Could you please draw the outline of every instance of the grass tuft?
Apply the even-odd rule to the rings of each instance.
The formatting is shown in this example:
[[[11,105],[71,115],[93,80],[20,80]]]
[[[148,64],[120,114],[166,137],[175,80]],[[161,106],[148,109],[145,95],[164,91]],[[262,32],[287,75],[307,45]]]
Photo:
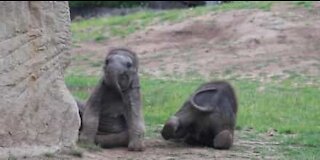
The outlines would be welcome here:
[[[101,152],[102,150],[103,149],[99,146],[95,144],[91,143],[78,142],[78,146],[87,150],[91,152]]]
[[[311,9],[312,7],[314,2],[312,1],[294,1],[294,4],[299,7],[301,7],[301,6],[307,9]]]
[[[79,149],[72,149],[69,154],[75,157],[77,157],[82,158],[83,156],[83,151]]]
[[[54,153],[50,152],[48,152],[43,155],[46,157],[51,158],[55,157]]]

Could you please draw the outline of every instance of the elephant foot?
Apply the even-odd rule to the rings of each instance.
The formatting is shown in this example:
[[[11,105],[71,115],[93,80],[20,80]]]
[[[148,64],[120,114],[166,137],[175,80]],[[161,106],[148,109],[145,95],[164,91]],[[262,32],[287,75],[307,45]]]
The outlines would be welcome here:
[[[122,131],[124,132],[116,133],[104,134],[100,134],[96,135],[95,141],[97,145],[101,146],[103,148],[122,147],[124,147],[128,145],[129,138],[128,133],[127,131]]]
[[[231,147],[233,143],[233,134],[228,130],[224,130],[217,135],[215,137],[213,141],[213,147],[217,149],[227,149],[231,148]]]
[[[80,133],[79,137],[78,142],[82,144],[94,144],[94,137],[90,136],[92,135],[83,134],[85,133]]]
[[[128,146],[128,150],[131,151],[143,151],[145,150],[145,146],[143,140],[139,139],[135,139],[135,140],[130,141]]]

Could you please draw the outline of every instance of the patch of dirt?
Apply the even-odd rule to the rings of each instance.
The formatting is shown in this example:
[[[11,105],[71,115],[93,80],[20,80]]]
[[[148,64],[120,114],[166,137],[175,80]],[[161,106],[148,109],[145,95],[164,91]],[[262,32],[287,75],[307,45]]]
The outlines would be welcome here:
[[[320,74],[320,13],[318,7],[320,2],[315,2],[314,10],[309,10],[291,5],[287,2],[276,3],[271,11],[251,10],[241,10],[209,14],[189,19],[177,24],[160,24],[150,27],[145,30],[138,32],[125,38],[116,38],[100,43],[89,42],[77,44],[79,46],[72,49],[72,54],[76,57],[80,55],[89,57],[89,60],[79,61],[74,61],[69,69],[72,71],[76,69],[86,74],[93,75],[100,74],[102,64],[98,65],[92,65],[92,62],[100,62],[105,57],[108,50],[115,47],[121,46],[130,48],[138,53],[141,65],[141,73],[161,77],[165,75],[199,75],[205,77],[215,76],[221,74],[225,74],[256,78],[262,75],[273,76],[286,76],[286,74],[294,72],[299,74],[301,73],[313,76]]]
[[[244,131],[238,132],[237,130],[234,145],[230,150],[218,150],[211,148],[190,146],[182,143],[178,143],[169,141],[165,141],[159,137],[153,138],[147,138],[146,143],[147,149],[142,152],[130,152],[125,148],[104,149],[100,152],[84,152],[83,157],[81,158],[77,158],[67,155],[56,155],[50,158],[46,157],[30,158],[33,160],[76,160],[80,159],[89,160],[177,160],[183,159],[185,160],[224,159],[279,159],[283,156],[278,150],[279,144],[270,141],[270,136],[266,134],[259,135],[250,131]],[[254,138],[256,140],[251,140]]]

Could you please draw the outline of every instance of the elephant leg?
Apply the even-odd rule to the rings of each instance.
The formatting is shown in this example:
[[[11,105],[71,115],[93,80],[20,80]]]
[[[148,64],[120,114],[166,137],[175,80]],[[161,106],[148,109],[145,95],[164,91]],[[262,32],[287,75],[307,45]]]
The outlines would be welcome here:
[[[163,138],[167,140],[170,139],[176,139],[183,138],[187,133],[187,132],[186,128],[181,126],[181,123],[178,117],[174,116],[172,116],[167,122],[161,132]]]
[[[119,133],[103,134],[98,134],[96,135],[95,140],[96,144],[99,145],[104,148],[119,147],[126,147],[128,145],[129,139],[128,131],[124,131]]]
[[[145,128],[143,115],[142,110],[141,97],[139,88],[135,88],[130,90],[125,94],[124,93],[124,97],[126,100],[127,108],[126,121],[128,125],[128,134],[129,138],[128,149],[130,151],[141,151],[145,150],[144,140]],[[138,79],[137,76],[136,79]]]
[[[99,111],[92,107],[88,107],[85,111],[83,115],[82,122],[82,126],[80,134],[79,139],[80,142],[91,143],[95,142],[94,141],[95,136],[97,132],[99,123]]]
[[[224,130],[222,131],[218,134],[215,137],[213,141],[213,147],[217,149],[228,149],[232,146],[233,142],[233,136],[232,132],[231,132],[228,130]]]
[[[79,142],[90,143],[94,143],[95,137],[96,133],[97,134],[99,123],[101,109],[103,105],[102,103],[103,97],[105,91],[105,87],[103,87],[103,82],[101,81],[96,88],[84,106],[83,109],[81,117],[81,131],[79,137]]]

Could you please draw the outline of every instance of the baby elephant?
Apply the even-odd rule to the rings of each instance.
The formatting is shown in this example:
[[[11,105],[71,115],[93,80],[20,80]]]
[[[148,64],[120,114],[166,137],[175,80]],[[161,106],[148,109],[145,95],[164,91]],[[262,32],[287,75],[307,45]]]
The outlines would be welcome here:
[[[219,81],[217,82],[211,82],[201,85],[190,98],[186,101],[178,112],[167,121],[161,132],[163,138],[167,140],[171,139],[182,140],[191,145],[199,145],[213,147],[217,149],[228,149],[232,146],[233,142],[234,129],[236,124],[237,104],[236,96],[233,87],[227,82]]]
[[[138,74],[138,58],[135,53],[127,49],[118,48],[118,49],[111,50],[105,59],[103,67],[103,76],[85,104],[78,101],[79,112],[82,120],[81,124],[79,140],[80,142],[91,143],[95,143],[105,148],[127,146],[130,151],[144,151],[144,138],[145,128],[142,110],[140,87],[140,82]]]

